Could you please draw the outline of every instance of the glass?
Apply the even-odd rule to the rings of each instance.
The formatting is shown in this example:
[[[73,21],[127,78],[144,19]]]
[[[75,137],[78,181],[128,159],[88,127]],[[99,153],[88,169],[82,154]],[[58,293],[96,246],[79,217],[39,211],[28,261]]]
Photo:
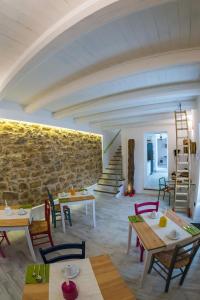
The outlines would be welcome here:
[[[66,281],[62,283],[62,286],[61,286],[64,299],[69,300],[75,300],[78,296],[78,291],[76,285],[73,281],[69,280],[71,281],[66,282]]]

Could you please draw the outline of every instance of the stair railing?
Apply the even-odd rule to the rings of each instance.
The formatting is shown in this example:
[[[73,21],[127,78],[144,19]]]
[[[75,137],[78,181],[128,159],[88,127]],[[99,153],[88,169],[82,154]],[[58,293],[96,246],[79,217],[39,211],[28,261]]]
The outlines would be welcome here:
[[[119,135],[121,131],[122,130],[119,130],[116,135],[115,135],[111,141],[106,147],[103,151],[104,155],[112,145],[116,139]]]

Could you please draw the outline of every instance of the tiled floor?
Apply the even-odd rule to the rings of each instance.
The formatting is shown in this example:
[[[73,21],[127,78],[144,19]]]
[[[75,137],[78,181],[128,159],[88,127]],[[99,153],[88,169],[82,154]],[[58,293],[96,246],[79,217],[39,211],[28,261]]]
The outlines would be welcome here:
[[[199,283],[200,275],[200,253],[198,253],[183,286],[179,288],[177,279],[172,282],[170,290],[168,294],[163,293],[164,287],[164,282],[158,275],[153,272],[147,278],[144,287],[140,288],[139,282],[143,268],[143,264],[139,262],[139,251],[133,246],[129,256],[126,254],[128,225],[127,216],[133,212],[133,202],[154,199],[156,198],[152,196],[136,195],[134,198],[124,197],[117,199],[110,196],[98,194],[96,208],[97,216],[97,226],[95,229],[90,225],[92,224],[91,209],[89,210],[89,214],[86,218],[84,208],[80,207],[72,209],[73,227],[67,226],[66,234],[62,233],[61,223],[53,232],[54,243],[73,242],[84,240],[86,241],[86,256],[92,256],[106,253],[110,255],[114,263],[129,286],[135,292],[137,300],[173,300],[177,299],[184,300],[196,300],[200,299],[200,287]],[[13,232],[8,234],[12,243],[11,247],[6,247],[6,251],[7,259],[0,258],[0,300],[20,300],[21,298],[24,280],[24,274],[27,264],[32,262],[28,251],[26,241],[22,232],[15,233]],[[162,201],[160,206],[165,207]],[[37,256],[40,261],[38,252]]]

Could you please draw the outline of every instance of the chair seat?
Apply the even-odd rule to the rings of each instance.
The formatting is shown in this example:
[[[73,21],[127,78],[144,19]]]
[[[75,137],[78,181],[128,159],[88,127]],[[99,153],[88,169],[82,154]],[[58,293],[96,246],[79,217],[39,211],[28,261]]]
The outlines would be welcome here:
[[[159,260],[165,267],[169,269],[170,267],[171,262],[174,251],[175,250],[168,250],[170,251],[166,251],[160,252],[155,254],[155,258]],[[189,262],[189,255],[187,254],[182,254],[184,255],[180,256],[180,260],[176,262],[174,267],[178,269],[178,268],[185,267]]]
[[[47,221],[43,220],[41,221],[32,221],[31,226],[30,224],[29,229],[30,233],[34,235],[35,234],[39,234],[45,232],[49,231],[48,230],[48,226]]]

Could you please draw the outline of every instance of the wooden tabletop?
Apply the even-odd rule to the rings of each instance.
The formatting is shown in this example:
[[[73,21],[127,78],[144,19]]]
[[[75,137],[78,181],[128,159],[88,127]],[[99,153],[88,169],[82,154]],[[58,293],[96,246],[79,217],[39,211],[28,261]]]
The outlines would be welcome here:
[[[100,255],[102,256],[91,257],[90,260],[92,267],[104,300],[137,300],[133,294],[128,287],[113,264],[109,256],[107,255]],[[22,300],[47,300],[50,298],[48,297],[49,289],[48,284],[25,284],[23,294]]]
[[[68,196],[60,198],[59,199],[59,203],[70,202],[75,202],[89,200],[95,200],[95,197],[92,195],[76,195],[78,196],[74,195],[76,196]]]
[[[5,219],[1,218],[0,219],[0,227],[21,227],[28,226],[29,224],[29,217],[28,219],[26,214],[24,217],[19,219],[20,218],[14,219],[15,218],[10,219],[5,217]],[[20,206],[18,205],[13,205],[15,206],[11,206],[11,208],[16,210],[17,208],[17,211]],[[6,206],[0,206],[0,210],[3,211],[5,207]]]
[[[149,251],[150,250],[158,249],[159,248],[166,247],[166,245],[159,237],[151,228],[146,222],[139,222],[135,223],[130,223],[136,232],[142,243],[145,249]],[[166,215],[169,219],[170,219],[175,223],[181,227],[189,225],[189,224],[180,217],[174,212],[171,210],[167,210]]]
[[[143,245],[146,250],[151,250],[164,247],[166,246],[164,242],[160,239],[146,222],[138,222],[134,223],[131,223],[132,226],[136,232],[138,236],[142,242]]]

